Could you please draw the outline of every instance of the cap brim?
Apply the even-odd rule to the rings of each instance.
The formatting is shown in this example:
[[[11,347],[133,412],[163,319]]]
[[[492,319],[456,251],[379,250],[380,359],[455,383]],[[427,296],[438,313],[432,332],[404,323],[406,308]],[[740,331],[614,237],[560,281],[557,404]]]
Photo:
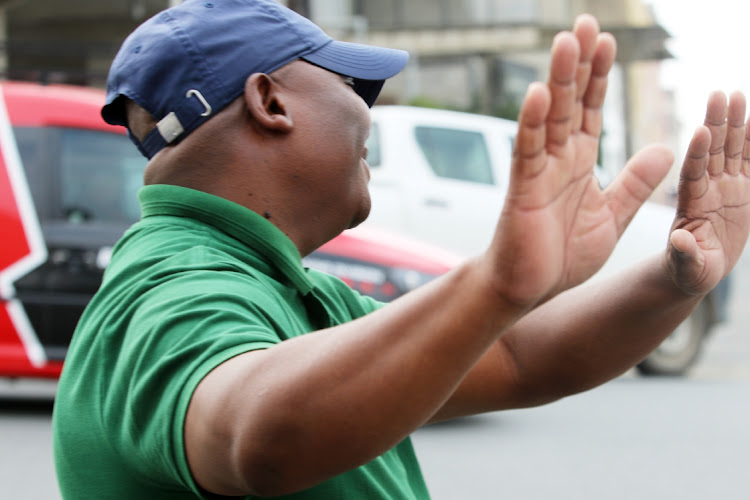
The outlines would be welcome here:
[[[405,66],[409,58],[407,51],[332,40],[331,42],[311,53],[303,55],[302,58],[314,64],[336,73],[367,81],[359,83],[359,89],[355,88],[369,106],[372,106],[385,80],[399,73]]]

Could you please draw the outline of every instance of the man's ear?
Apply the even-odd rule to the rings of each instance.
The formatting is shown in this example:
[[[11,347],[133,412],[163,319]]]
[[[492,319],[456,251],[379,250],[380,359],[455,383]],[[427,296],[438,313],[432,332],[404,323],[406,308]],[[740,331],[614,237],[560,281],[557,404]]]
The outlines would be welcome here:
[[[278,132],[289,132],[293,127],[293,122],[280,87],[271,77],[262,73],[254,73],[247,78],[244,91],[245,104],[252,118],[261,126],[267,129]]]

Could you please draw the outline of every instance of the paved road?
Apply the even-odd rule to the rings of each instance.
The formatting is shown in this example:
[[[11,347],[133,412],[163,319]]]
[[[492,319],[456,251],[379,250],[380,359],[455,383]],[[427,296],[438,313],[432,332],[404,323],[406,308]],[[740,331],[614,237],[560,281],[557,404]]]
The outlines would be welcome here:
[[[706,345],[706,351],[695,368],[690,374],[690,378],[697,380],[738,380],[750,381],[750,244],[746,249],[734,270],[729,311],[729,320],[725,323],[718,325],[712,333],[712,337]]]
[[[48,383],[28,382],[9,384],[5,380],[0,395],[0,500],[57,500],[61,497],[57,491],[52,460],[51,443],[51,420],[53,385]]]
[[[527,500],[605,499],[610,500],[676,499],[685,500],[747,500],[750,496],[750,424],[750,331],[750,252],[746,252],[735,276],[730,322],[718,328],[697,368],[685,379],[642,379],[631,373],[598,389],[540,408],[486,415],[420,429],[414,438],[434,500],[492,499]],[[36,381],[9,382],[0,379],[0,499],[25,500],[58,500],[51,457],[50,418],[55,384]]]
[[[472,499],[573,500],[605,499],[610,500],[676,499],[685,500],[747,500],[750,496],[750,433],[747,416],[750,411],[750,382],[733,382],[629,379],[623,378],[596,390],[541,408],[490,414],[424,428],[413,437],[434,500]]]

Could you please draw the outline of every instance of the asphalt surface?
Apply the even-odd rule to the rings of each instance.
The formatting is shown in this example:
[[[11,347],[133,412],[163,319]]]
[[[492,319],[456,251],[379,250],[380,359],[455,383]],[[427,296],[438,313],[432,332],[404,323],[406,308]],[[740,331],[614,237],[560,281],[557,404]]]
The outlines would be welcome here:
[[[628,500],[632,499],[743,500],[750,498],[750,433],[747,416],[750,411],[750,382],[720,382],[716,381],[619,379],[599,389],[540,408],[491,414],[420,429],[413,438],[434,500],[469,499],[577,500],[582,499]]]

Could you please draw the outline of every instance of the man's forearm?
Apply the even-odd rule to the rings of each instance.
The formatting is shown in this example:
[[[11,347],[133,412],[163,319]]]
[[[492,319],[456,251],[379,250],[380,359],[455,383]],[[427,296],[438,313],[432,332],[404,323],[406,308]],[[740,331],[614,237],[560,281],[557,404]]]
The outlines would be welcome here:
[[[499,341],[514,362],[521,393],[529,399],[518,402],[518,406],[531,406],[547,402],[594,387],[620,375],[639,362],[661,343],[695,308],[703,296],[687,295],[678,289],[665,272],[662,255],[636,264],[629,271],[584,284],[567,291],[529,313],[508,331]]]

